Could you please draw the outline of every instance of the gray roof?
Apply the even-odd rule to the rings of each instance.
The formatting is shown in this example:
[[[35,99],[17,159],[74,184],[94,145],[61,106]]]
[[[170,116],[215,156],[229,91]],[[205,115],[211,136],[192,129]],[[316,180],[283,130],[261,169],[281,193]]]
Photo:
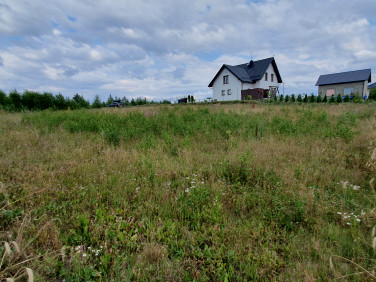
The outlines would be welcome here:
[[[243,64],[234,66],[224,64],[215,76],[208,86],[208,87],[212,87],[216,79],[224,68],[226,68],[241,81],[249,83],[254,83],[262,78],[270,64],[272,64],[277,77],[278,82],[282,84],[282,80],[278,70],[277,66],[273,57],[265,59],[256,61],[251,61],[248,63]]]
[[[327,85],[345,83],[364,81],[368,80],[368,82],[371,82],[371,69],[366,69],[362,70],[352,71],[322,75],[321,74],[316,84],[316,86]]]
[[[368,84],[368,89],[375,88],[376,88],[376,82],[374,83],[373,83],[369,85]]]

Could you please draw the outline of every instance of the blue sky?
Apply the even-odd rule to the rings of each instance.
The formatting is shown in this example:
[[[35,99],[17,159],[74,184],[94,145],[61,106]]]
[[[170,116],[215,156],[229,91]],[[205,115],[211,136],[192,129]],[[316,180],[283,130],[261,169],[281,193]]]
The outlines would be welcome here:
[[[178,1],[170,0],[150,1],[138,0],[116,1],[82,1],[0,0],[0,89],[8,92],[14,89],[22,92],[26,89],[59,93],[70,97],[78,92],[91,101],[97,95],[106,100],[108,95],[131,98],[143,96],[152,99],[173,99],[189,94],[201,99],[211,95],[211,91],[207,86],[223,63],[233,65],[274,56],[283,80],[286,94],[318,92],[315,84],[320,74],[368,68],[372,69],[373,82],[376,80],[376,6],[373,0],[356,1],[344,0],[323,1],[285,0],[254,1],[246,0]]]

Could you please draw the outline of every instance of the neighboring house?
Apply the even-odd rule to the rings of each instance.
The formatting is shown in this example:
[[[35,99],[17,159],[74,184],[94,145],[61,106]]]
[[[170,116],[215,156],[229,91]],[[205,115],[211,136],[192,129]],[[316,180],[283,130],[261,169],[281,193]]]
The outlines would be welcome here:
[[[272,97],[278,93],[278,88],[282,80],[276,64],[275,59],[273,57],[256,61],[251,60],[249,63],[233,66],[224,64],[217,73],[208,86],[213,89],[213,101],[219,101],[244,100],[249,99],[249,95],[254,99],[259,99]]]
[[[326,95],[326,96],[349,95],[349,96],[357,94],[364,98],[368,97],[369,93],[368,87],[368,83],[371,82],[371,69],[366,69],[362,70],[353,71],[337,73],[322,75],[320,76],[316,84],[318,87],[318,94],[323,96]]]
[[[368,89],[376,88],[376,82],[374,83],[373,83],[369,85],[368,84]]]

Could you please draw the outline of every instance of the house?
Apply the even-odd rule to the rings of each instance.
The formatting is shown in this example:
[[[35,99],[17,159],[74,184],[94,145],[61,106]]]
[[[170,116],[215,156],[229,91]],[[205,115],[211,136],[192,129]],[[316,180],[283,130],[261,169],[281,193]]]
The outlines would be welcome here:
[[[369,93],[368,87],[368,83],[371,82],[371,69],[365,69],[361,70],[352,71],[337,73],[322,75],[321,74],[316,84],[318,87],[318,94],[323,96],[326,95],[326,96],[349,95],[349,96],[357,94],[364,98],[368,97]]]
[[[219,101],[246,100],[250,97],[253,99],[260,99],[272,97],[278,93],[278,88],[282,81],[281,77],[276,64],[274,57],[256,61],[252,60],[248,63],[233,66],[224,64],[217,73],[208,86],[208,87],[213,89],[213,101]]]
[[[369,90],[373,88],[376,88],[376,82],[374,83],[373,83],[369,85],[368,84],[368,88]]]

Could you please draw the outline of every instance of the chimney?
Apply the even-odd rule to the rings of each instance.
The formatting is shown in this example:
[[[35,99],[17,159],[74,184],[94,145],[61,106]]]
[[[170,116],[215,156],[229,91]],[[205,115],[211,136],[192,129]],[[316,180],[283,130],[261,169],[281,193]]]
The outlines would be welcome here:
[[[254,63],[254,62],[252,59],[248,64],[248,68],[252,68]]]

